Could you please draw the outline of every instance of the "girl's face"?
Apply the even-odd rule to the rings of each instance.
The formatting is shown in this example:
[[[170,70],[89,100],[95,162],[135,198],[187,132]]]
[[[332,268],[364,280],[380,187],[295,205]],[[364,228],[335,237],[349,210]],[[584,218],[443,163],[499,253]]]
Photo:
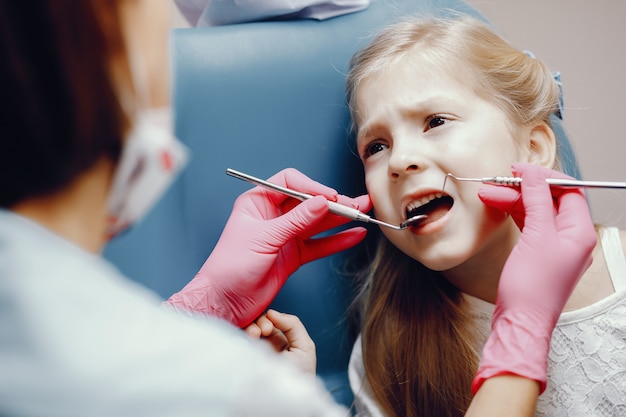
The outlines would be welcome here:
[[[518,231],[512,221],[502,213],[485,206],[476,195],[481,183],[457,182],[448,178],[443,195],[442,188],[447,172],[462,177],[480,177],[511,174],[510,166],[513,162],[528,160],[528,152],[516,142],[520,135],[528,135],[528,129],[513,125],[503,111],[476,95],[470,88],[472,78],[453,77],[441,71],[423,68],[407,56],[364,82],[358,92],[356,107],[359,129],[357,140],[358,151],[364,165],[366,185],[373,202],[377,218],[396,225],[420,211],[429,215],[428,219],[416,227],[404,231],[382,230],[388,239],[405,253],[433,270],[444,271],[444,275],[481,268],[485,263],[502,265],[518,236]],[[489,254],[487,259],[480,254]]]

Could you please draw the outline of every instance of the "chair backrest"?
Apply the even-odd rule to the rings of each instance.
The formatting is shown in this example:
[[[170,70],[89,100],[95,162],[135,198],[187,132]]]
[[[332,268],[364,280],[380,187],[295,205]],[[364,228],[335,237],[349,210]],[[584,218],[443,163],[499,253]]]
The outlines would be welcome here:
[[[198,270],[216,243],[229,215],[235,198],[252,186],[224,174],[228,167],[266,178],[285,167],[293,167],[349,196],[365,193],[361,164],[352,151],[349,133],[349,115],[345,101],[344,81],[351,55],[366,44],[373,31],[409,14],[445,14],[451,9],[481,17],[461,0],[373,0],[368,10],[323,21],[306,20],[262,22],[216,27],[175,30],[172,35],[173,91],[177,136],[193,151],[190,164],[147,218],[109,245],[105,253],[127,276],[153,289],[165,298],[182,288]],[[340,254],[304,265],[291,277],[273,304],[277,310],[299,315],[317,345],[319,375],[339,402],[350,404],[352,398],[347,379],[347,364],[354,337],[346,317],[346,309],[351,300],[353,288],[348,279],[339,272],[346,254]]]

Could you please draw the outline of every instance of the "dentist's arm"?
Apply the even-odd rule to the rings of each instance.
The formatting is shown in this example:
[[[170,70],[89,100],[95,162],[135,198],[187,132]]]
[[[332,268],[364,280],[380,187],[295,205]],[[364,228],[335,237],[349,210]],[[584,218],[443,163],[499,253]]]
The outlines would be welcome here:
[[[273,183],[317,196],[303,202],[293,199],[282,194],[257,187],[242,194],[235,202],[231,216],[214,250],[193,280],[179,292],[170,297],[166,303],[178,310],[186,310],[220,317],[240,327],[245,327],[258,317],[266,309],[282,287],[289,275],[306,263],[352,247],[365,237],[366,229],[358,226],[323,238],[312,238],[317,234],[348,222],[349,220],[329,213],[327,199],[364,211],[370,211],[371,202],[367,194],[353,199],[340,195],[334,190],[310,179],[295,169],[285,169],[269,179]]]
[[[523,177],[521,191],[506,187],[488,186],[481,189],[478,195],[484,203],[510,213],[522,231],[520,239],[507,260],[500,279],[498,294],[492,325],[492,331],[484,348],[481,363],[472,386],[475,396],[466,416],[533,416],[537,397],[545,390],[547,375],[547,362],[552,332],[568,298],[582,275],[591,263],[591,254],[597,239],[595,230],[584,194],[580,189],[551,189],[544,179],[551,177],[567,177],[560,173],[534,165],[514,164],[513,172]]]

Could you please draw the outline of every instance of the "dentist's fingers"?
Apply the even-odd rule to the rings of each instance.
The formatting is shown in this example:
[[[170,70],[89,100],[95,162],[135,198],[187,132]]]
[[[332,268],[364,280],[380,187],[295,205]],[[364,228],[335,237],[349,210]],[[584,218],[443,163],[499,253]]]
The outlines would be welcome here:
[[[519,188],[501,186],[486,184],[479,189],[478,194],[479,199],[486,205],[510,214],[519,228],[522,229],[524,225],[524,211],[521,192]]]

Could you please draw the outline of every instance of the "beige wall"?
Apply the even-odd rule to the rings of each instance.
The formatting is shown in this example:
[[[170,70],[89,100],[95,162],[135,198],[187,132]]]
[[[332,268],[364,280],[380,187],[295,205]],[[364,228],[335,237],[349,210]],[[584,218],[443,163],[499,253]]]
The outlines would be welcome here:
[[[626,181],[626,131],[626,79],[624,75],[626,64],[626,0],[466,0],[483,13],[505,38],[519,48],[529,50],[547,63],[552,70],[560,71],[563,83],[565,111],[564,124],[571,138],[585,179]],[[589,190],[588,195],[591,202],[593,218],[597,222],[626,228],[626,190]]]

